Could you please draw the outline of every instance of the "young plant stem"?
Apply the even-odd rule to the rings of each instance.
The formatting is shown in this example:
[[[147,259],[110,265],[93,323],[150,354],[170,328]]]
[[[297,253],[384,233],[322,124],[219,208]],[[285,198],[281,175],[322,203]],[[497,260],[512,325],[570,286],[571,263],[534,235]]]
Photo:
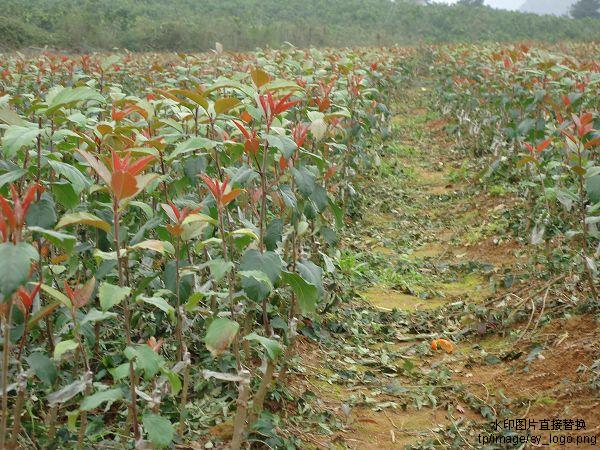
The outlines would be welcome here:
[[[18,389],[17,395],[17,399],[14,405],[13,410],[13,427],[11,441],[9,447],[11,449],[16,449],[21,426],[21,412],[23,407],[25,395],[27,384],[27,380],[26,376],[22,374],[20,377]]]
[[[260,232],[259,241],[259,249],[262,254],[265,249],[264,239],[265,235],[267,200],[267,168],[269,144],[266,140],[263,147],[263,155],[262,164],[260,168],[261,192],[261,207],[259,221],[259,228]],[[268,297],[263,299],[261,306],[264,326],[266,335],[268,336],[272,335],[269,320],[267,306]]]
[[[222,249],[224,261],[227,262],[229,259],[227,245],[223,215],[224,213],[222,205],[218,205],[217,209]],[[235,279],[235,270],[232,268],[229,275],[229,279],[228,296],[232,320],[236,320],[235,305],[233,294]],[[241,360],[239,350],[239,338],[237,334],[235,335],[233,343],[233,348],[238,370],[241,370]]]
[[[37,135],[36,144],[37,158],[37,162],[36,183],[39,185],[41,181],[41,137],[42,123],[42,119],[40,116],[38,119],[38,127],[41,132]],[[38,190],[37,196],[37,200],[39,201],[41,194]]]
[[[238,386],[239,392],[237,402],[236,414],[234,420],[233,437],[230,446],[230,450],[239,450],[243,441],[246,428],[246,422],[248,406],[248,401],[250,397],[250,373],[246,370],[242,370],[238,372],[241,378]]]
[[[578,173],[579,188],[581,211],[581,218],[580,220],[582,228],[582,244],[583,262],[590,285],[590,287],[594,301],[598,301],[598,294],[594,280],[594,276],[587,262],[588,254],[588,233],[586,221],[586,192],[584,184],[584,175]],[[583,166],[582,144],[580,142],[577,147],[577,154],[579,167]]]
[[[267,364],[258,389],[253,398],[252,411],[248,420],[249,427],[251,427],[255,421],[259,418],[262,412],[265,399],[273,379],[276,361],[271,360],[266,354]]]
[[[45,328],[47,340],[49,351],[49,353],[53,353],[55,348],[53,331],[52,328],[52,323],[49,317],[44,320],[45,324]]]
[[[5,448],[7,425],[8,413],[8,377],[10,357],[10,337],[11,319],[14,300],[14,296],[10,296],[8,301],[7,314],[4,320],[3,358],[2,363],[2,416],[0,420],[0,450]]]
[[[278,378],[281,383],[284,383],[289,367],[289,362],[293,356],[295,349],[295,344],[297,336],[296,327],[297,329],[297,299],[295,294],[293,291],[288,315],[289,321],[289,333],[288,344],[283,359],[283,363]],[[291,246],[292,244],[292,256],[291,271],[295,272],[296,268],[297,250],[297,237],[295,229],[292,233]]]
[[[84,369],[84,374],[89,373],[90,369],[89,361],[81,338],[79,324],[77,320],[77,310],[73,307],[71,311],[72,318],[74,325],[74,336],[77,342],[82,360],[82,364]],[[81,418],[79,427],[77,447],[78,450],[83,450],[84,446],[85,433],[87,426],[87,411],[81,411]],[[89,395],[91,392],[91,384],[87,384],[85,391],[85,396]]]
[[[175,257],[176,279],[176,288],[175,286],[177,312],[176,335],[178,343],[177,354],[177,360],[180,361],[182,360],[184,352],[184,344],[182,326],[182,314],[180,300],[180,263],[181,241],[178,236],[176,239],[176,253]]]
[[[87,428],[87,412],[85,411],[81,413],[81,419],[79,427],[78,435],[77,448],[79,450],[83,450],[84,448],[85,433]],[[86,396],[90,394],[91,390],[89,387],[87,387],[85,392]]]
[[[55,435],[56,429],[56,421],[58,409],[58,405],[52,405],[48,414],[48,440],[51,441],[53,440]]]
[[[264,250],[264,241],[265,227],[266,215],[267,193],[267,178],[266,169],[268,153],[268,149],[269,147],[268,142],[265,142],[263,149],[263,157],[262,164],[260,168],[261,194],[261,207],[259,221],[259,228],[260,232],[259,239],[259,247],[261,254]]]
[[[283,357],[283,362],[281,368],[279,372],[278,379],[280,383],[284,384],[286,379],[289,367],[289,363],[295,351],[295,345],[297,338],[297,318],[292,318],[289,323],[289,342]]]
[[[178,429],[178,433],[182,438],[184,434],[185,420],[185,407],[186,407],[189,388],[189,373],[190,369],[191,361],[190,355],[186,347],[183,357],[183,361],[185,365],[183,371],[183,383],[181,396],[180,403],[180,416]]]
[[[137,442],[140,436],[138,423],[137,410],[136,375],[133,360],[129,360],[129,367],[130,388],[131,402],[129,405],[129,413],[132,420],[132,425],[134,429],[134,437]],[[114,241],[117,258],[118,273],[119,281],[119,286],[123,287],[125,283],[119,238],[119,207],[117,198],[113,198],[113,214],[114,236]],[[127,345],[130,346],[132,342],[131,335],[131,315],[129,307],[129,299],[125,297],[123,304],[125,319],[125,328]]]
[[[545,186],[544,180],[543,179],[541,170],[540,165],[536,163],[535,165],[537,170],[538,179],[539,179],[542,192],[544,198],[547,211],[547,214],[550,215],[551,213],[550,205],[546,191]]]
[[[159,151],[159,157],[161,172],[163,179],[166,175],[166,170],[162,151]],[[162,180],[164,181],[161,183],[165,202],[168,200],[168,188],[166,182],[166,180]]]

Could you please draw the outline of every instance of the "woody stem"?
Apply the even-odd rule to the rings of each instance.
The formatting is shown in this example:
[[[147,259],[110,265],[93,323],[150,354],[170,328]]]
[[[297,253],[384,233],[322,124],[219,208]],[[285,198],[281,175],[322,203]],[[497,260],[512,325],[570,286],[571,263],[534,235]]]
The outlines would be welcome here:
[[[135,390],[136,384],[136,380],[135,369],[133,364],[133,360],[129,360],[129,367],[130,388],[131,402],[129,406],[129,410],[134,430],[134,435],[136,442],[140,436],[138,424],[137,411],[137,395]],[[117,258],[118,273],[119,279],[119,286],[123,287],[125,283],[119,238],[119,223],[118,200],[113,197],[113,214],[114,236],[114,241]],[[129,299],[125,297],[123,304],[125,319],[125,326],[127,345],[131,345],[132,342],[131,337]]]

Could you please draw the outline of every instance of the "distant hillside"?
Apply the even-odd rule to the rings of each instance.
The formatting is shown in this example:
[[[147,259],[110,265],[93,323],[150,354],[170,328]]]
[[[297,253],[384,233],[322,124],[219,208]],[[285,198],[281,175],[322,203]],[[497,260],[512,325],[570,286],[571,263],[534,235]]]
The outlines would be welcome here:
[[[565,15],[569,14],[570,7],[578,0],[526,0],[524,4],[521,6],[520,11],[540,14]]]
[[[125,48],[132,50],[207,50],[213,48],[217,40],[228,50],[244,50],[267,46],[280,46],[287,41],[299,47],[316,46],[345,46],[438,43],[466,43],[480,41],[497,41],[540,40],[554,42],[568,40],[600,40],[600,20],[589,19],[578,21],[551,16],[539,16],[504,10],[443,4],[419,5],[412,0],[135,0],[0,0],[0,37],[0,48],[42,47],[46,45],[57,48],[79,51]],[[552,0],[541,0],[546,5]]]

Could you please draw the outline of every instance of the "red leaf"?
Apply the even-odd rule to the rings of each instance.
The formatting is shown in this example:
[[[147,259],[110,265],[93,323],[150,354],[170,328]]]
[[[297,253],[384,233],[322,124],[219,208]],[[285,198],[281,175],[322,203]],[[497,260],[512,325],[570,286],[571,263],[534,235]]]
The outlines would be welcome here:
[[[202,174],[198,176],[203,180],[214,197],[219,202],[221,195],[218,185],[218,181],[211,178],[207,175],[206,174]]]
[[[584,146],[587,150],[588,148],[600,145],[600,136],[597,137],[592,139],[586,142],[584,145]]]
[[[241,189],[233,189],[233,190],[226,194],[222,196],[222,204],[225,205],[229,204],[232,201],[239,195],[243,192]]]
[[[11,228],[14,228],[16,225],[16,219],[13,212],[12,208],[6,199],[1,195],[0,196],[0,206],[2,209],[4,215],[8,221]]]
[[[252,137],[252,136],[248,130],[244,127],[244,125],[239,122],[235,120],[233,120],[233,122],[236,126],[242,133],[245,137],[247,139],[251,139]]]
[[[121,171],[117,171],[112,174],[110,185],[110,187],[116,199],[120,201],[121,200],[131,197],[137,193],[137,181],[134,175],[133,175],[128,172]]]
[[[138,175],[140,173],[145,169],[148,164],[154,160],[154,156],[150,155],[141,158],[132,164],[128,165],[127,170],[130,174],[134,175]]]
[[[541,152],[549,146],[552,140],[552,138],[548,138],[538,145],[537,148],[538,152]]]
[[[89,280],[79,289],[74,290],[74,294],[72,299],[72,303],[75,308],[79,308],[86,305],[89,301],[93,293],[95,286],[95,281],[97,280],[93,277]]]

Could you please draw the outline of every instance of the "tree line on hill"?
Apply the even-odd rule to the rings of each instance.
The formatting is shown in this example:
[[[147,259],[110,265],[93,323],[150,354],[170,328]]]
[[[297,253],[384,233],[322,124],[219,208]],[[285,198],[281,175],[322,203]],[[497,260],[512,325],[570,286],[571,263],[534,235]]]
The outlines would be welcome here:
[[[497,10],[485,7],[472,7],[473,0],[463,0],[462,4],[450,6],[439,4],[422,6],[407,0],[304,0],[300,1],[262,0],[95,0],[4,0],[4,6],[0,11],[0,45],[7,49],[45,46],[76,51],[103,50],[122,48],[139,51],[181,50],[200,51],[212,48],[217,40],[230,50],[244,50],[267,46],[279,46],[286,42],[299,46],[338,46],[377,45],[488,41],[541,40],[547,41],[582,40],[591,41],[600,39],[600,20],[588,19],[576,21],[566,18]]]

